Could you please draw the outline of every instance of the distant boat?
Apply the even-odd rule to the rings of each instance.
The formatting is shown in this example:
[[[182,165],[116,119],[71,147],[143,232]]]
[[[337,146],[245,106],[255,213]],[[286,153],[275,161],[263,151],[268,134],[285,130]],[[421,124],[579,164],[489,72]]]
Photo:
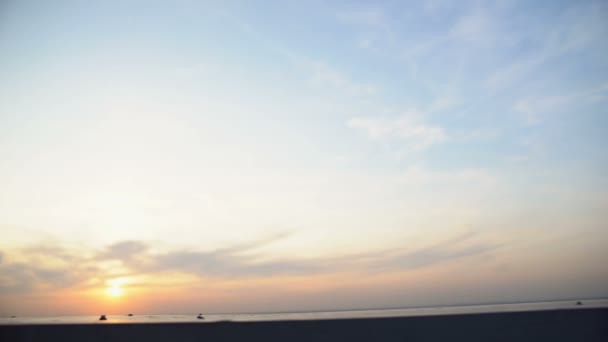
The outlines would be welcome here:
[[[577,301],[576,305],[582,305],[582,302],[581,301]]]
[[[197,316],[197,319],[203,319],[205,318],[201,315],[203,314],[198,313],[200,314]]]
[[[101,315],[99,319],[100,321],[104,321],[107,320],[106,315]]]
[[[130,313],[126,316],[132,317],[133,315],[134,314]]]

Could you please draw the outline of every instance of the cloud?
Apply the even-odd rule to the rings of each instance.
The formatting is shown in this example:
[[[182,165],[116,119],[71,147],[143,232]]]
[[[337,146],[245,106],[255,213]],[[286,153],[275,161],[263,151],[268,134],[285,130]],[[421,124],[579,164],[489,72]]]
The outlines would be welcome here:
[[[351,96],[362,96],[375,94],[377,90],[374,86],[353,81],[325,63],[316,61],[308,63],[308,68],[310,69],[311,73],[310,79],[313,84],[329,86],[330,87],[342,91]]]
[[[387,25],[388,19],[383,10],[379,8],[356,8],[354,9],[345,10],[339,11],[336,15],[337,19],[344,22],[349,23],[384,29],[385,30],[390,31],[388,24]]]
[[[403,142],[412,150],[417,151],[423,150],[433,145],[442,143],[447,140],[447,136],[441,127],[427,124],[412,119],[405,116],[393,119],[381,118],[352,118],[345,124],[350,128],[362,130],[372,139],[377,140],[395,140]]]
[[[311,276],[340,271],[357,271],[367,272],[381,269],[385,270],[389,269],[393,270],[419,268],[430,266],[446,261],[452,261],[460,259],[489,253],[497,249],[499,245],[483,242],[475,242],[475,238],[480,239],[480,235],[475,232],[467,232],[443,242],[411,251],[406,248],[394,249],[387,249],[371,252],[333,257],[310,259],[277,260],[261,262],[256,262],[254,257],[241,255],[242,250],[231,248],[208,252],[179,250],[157,255],[150,255],[145,265],[136,265],[138,272],[151,273],[167,271],[179,271],[202,277],[215,277],[223,279],[227,278],[231,279],[280,276],[287,275],[307,275]]]
[[[36,265],[33,261],[21,262],[10,262],[0,264],[0,294],[11,293],[19,293],[60,289],[70,287],[82,283],[98,274],[98,269],[89,265],[85,259],[75,259],[74,264],[57,267],[53,266]]]
[[[303,274],[310,274],[321,270],[320,266],[313,263],[300,260],[271,261],[263,262],[256,262],[249,257],[221,251],[210,252],[188,251],[173,251],[168,253],[159,255],[151,256],[146,263],[139,271],[150,272],[175,271],[179,271],[196,275],[202,277],[214,277],[235,279],[240,278],[263,277],[269,276]]]
[[[453,261],[469,257],[476,257],[486,255],[498,249],[502,245],[484,242],[475,242],[473,238],[478,237],[478,233],[472,232],[467,232],[453,238],[410,252],[402,253],[388,258],[382,261],[378,266],[385,268],[411,269],[431,266],[443,262]]]
[[[215,278],[220,280],[258,278],[290,275],[311,276],[347,271],[368,273],[380,270],[399,270],[426,267],[440,263],[489,253],[500,246],[474,240],[482,240],[478,233],[468,233],[443,242],[412,250],[406,247],[386,249],[363,253],[312,259],[298,258],[261,261],[257,256],[246,253],[287,236],[279,234],[260,241],[209,251],[175,249],[162,253],[152,253],[144,241],[126,241],[110,245],[91,258],[56,246],[61,255],[68,255],[72,261],[69,265],[55,266],[44,264],[36,264],[32,261],[45,257],[44,251],[32,248],[32,253],[24,261],[0,263],[0,294],[23,293],[45,290],[57,290],[87,284],[87,286],[103,286],[103,281],[117,276],[100,267],[100,263],[120,257],[123,264],[128,270],[127,275],[148,275],[166,272],[177,272],[193,275],[199,278]],[[139,259],[130,257],[138,253]],[[97,279],[97,283],[91,283],[91,279]]]
[[[508,65],[499,68],[488,77],[486,84],[492,89],[499,89],[507,86],[523,78],[530,73],[537,67],[543,63],[549,58],[549,55],[540,54],[528,57],[528,58],[521,59]]]
[[[140,272],[153,273],[171,270],[175,270],[192,274],[202,277],[239,278],[302,274],[308,274],[319,271],[323,268],[313,262],[302,260],[258,261],[258,257],[249,253],[262,247],[290,236],[290,233],[284,232],[258,240],[209,251],[183,250],[175,250],[159,254],[148,254],[144,262],[127,262],[127,265],[136,269]]]
[[[126,241],[114,244],[107,247],[105,251],[99,254],[98,259],[113,259],[126,260],[130,259],[135,255],[141,254],[147,250],[148,246],[142,242],[138,241]]]
[[[530,125],[538,124],[541,120],[541,114],[549,110],[552,110],[569,101],[567,97],[545,97],[541,98],[537,97],[535,98],[527,98],[518,100],[513,106],[515,111],[523,115],[523,120],[525,124]]]
[[[601,84],[585,90],[577,92],[572,92],[568,94],[544,96],[527,97],[517,100],[513,105],[513,109],[522,115],[523,123],[527,125],[534,125],[539,123],[545,118],[547,114],[562,111],[573,105],[583,105],[608,100],[608,84]]]
[[[68,263],[74,260],[75,256],[70,253],[66,250],[57,246],[54,246],[46,244],[36,244],[20,249],[22,254],[34,256],[39,255],[44,255],[48,259],[53,259],[56,261],[60,261]]]
[[[604,15],[607,10],[600,5],[594,4],[590,6],[577,6],[562,13],[549,24],[545,22],[539,27],[531,25],[526,32],[521,32],[515,39],[518,44],[527,44],[534,43],[535,48],[520,58],[511,58],[512,62],[499,68],[487,78],[486,85],[492,90],[502,89],[526,78],[543,65],[561,56],[581,50],[589,46],[603,42],[606,32]]]
[[[290,62],[295,67],[301,70],[304,74],[304,80],[312,85],[324,88],[327,90],[337,91],[352,97],[369,96],[377,93],[378,89],[375,85],[370,84],[356,80],[343,71],[338,69],[333,65],[323,60],[313,58],[282,48],[277,48],[276,51]]]
[[[435,171],[427,168],[422,165],[415,165],[408,168],[404,174],[399,179],[400,183],[406,185],[416,185],[421,186],[429,184],[439,184],[444,185],[452,183],[471,183],[481,185],[491,185],[496,183],[496,178],[483,169],[477,168],[468,168],[451,171]]]
[[[35,277],[31,275],[35,272],[28,270],[29,266],[25,264],[15,263],[11,263],[9,264],[4,264],[0,265],[0,294],[12,293],[20,291],[24,292],[31,291],[35,282],[36,282]]]
[[[462,99],[458,96],[452,93],[447,93],[449,94],[439,96],[432,102],[428,108],[428,113],[442,112],[446,111],[462,104]]]
[[[383,54],[395,44],[396,35],[393,29],[394,23],[391,23],[390,15],[387,15],[387,10],[383,8],[373,7],[358,7],[340,10],[336,13],[336,17],[339,22],[347,25],[356,32],[357,37],[355,41],[358,48],[372,51],[376,54]]]
[[[41,291],[49,291],[66,288],[87,282],[99,275],[100,269],[97,261],[89,256],[59,245],[41,244],[35,244],[21,248],[18,248],[3,254],[9,258],[0,263],[0,294],[9,293],[19,293]]]
[[[219,251],[225,253],[229,253],[244,252],[254,250],[265,246],[277,241],[287,238],[293,234],[290,232],[280,232],[275,234],[274,234],[264,238],[251,241],[245,243],[232,246],[218,250]]]
[[[492,24],[493,20],[492,16],[481,10],[477,10],[460,17],[458,20],[449,32],[449,36],[452,38],[475,43],[491,42],[494,36]]]

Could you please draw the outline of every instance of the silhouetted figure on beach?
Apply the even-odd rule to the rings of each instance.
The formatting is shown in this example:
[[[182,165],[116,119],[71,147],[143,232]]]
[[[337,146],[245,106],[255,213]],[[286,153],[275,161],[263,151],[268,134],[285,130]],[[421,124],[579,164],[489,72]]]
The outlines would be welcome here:
[[[104,321],[107,320],[106,315],[101,315],[99,319],[100,321]]]
[[[576,305],[582,305],[582,302],[581,301],[577,301]]]
[[[203,319],[205,318],[201,315],[203,314],[198,313],[200,314],[197,316],[197,319]]]

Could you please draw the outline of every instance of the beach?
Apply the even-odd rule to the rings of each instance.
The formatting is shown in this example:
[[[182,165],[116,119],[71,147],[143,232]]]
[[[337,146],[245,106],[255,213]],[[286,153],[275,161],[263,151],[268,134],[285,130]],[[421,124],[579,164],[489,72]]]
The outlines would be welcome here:
[[[159,323],[111,324],[56,324],[6,325],[0,326],[0,340],[5,341],[186,341],[397,341],[598,341],[608,341],[608,308],[591,308],[589,309],[567,309],[523,312],[483,313],[409,317],[275,321],[241,322]]]

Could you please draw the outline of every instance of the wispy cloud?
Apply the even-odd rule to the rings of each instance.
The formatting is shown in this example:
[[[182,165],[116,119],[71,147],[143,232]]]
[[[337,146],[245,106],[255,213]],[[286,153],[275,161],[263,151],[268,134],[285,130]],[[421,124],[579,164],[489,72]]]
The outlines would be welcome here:
[[[531,26],[527,35],[520,35],[517,39],[519,44],[525,41],[533,41],[536,47],[520,58],[516,58],[510,63],[499,68],[487,78],[486,83],[492,90],[503,89],[529,76],[538,68],[552,60],[569,53],[579,51],[595,42],[600,44],[607,30],[603,18],[606,9],[601,6],[582,6],[565,12],[551,25],[545,25],[541,27]]]
[[[495,90],[505,87],[521,79],[532,72],[537,67],[551,56],[547,54],[539,54],[541,55],[536,55],[514,62],[499,69],[492,73],[488,78],[486,82],[490,89]]]
[[[69,250],[58,246],[33,245],[15,252],[23,259],[18,261],[8,259],[0,261],[0,294],[51,290],[68,287],[83,283],[97,275],[100,270],[85,257]],[[16,251],[11,251],[10,256]]]
[[[472,43],[488,43],[493,41],[495,34],[493,26],[493,17],[485,11],[481,9],[477,9],[460,17],[452,27],[449,32],[448,36],[453,39],[457,39]]]
[[[314,62],[306,63],[311,73],[310,80],[314,85],[328,86],[329,87],[345,93],[350,96],[362,96],[375,94],[377,92],[377,88],[371,85],[358,82],[353,80],[329,65],[323,62],[316,61]]]
[[[117,274],[106,274],[104,268],[100,267],[101,263],[112,260],[119,260],[126,269],[122,276],[135,276],[159,274],[166,272],[175,272],[193,275],[202,279],[214,278],[220,280],[259,278],[294,275],[301,276],[313,276],[347,271],[356,272],[365,272],[383,270],[401,270],[433,266],[439,263],[488,254],[500,247],[496,244],[485,242],[479,233],[469,232],[443,242],[417,248],[405,243],[403,248],[392,248],[363,253],[312,259],[297,258],[262,261],[246,253],[281,239],[279,235],[255,242],[209,251],[203,251],[176,249],[161,253],[154,253],[145,241],[125,241],[111,245],[91,257],[60,247],[53,247],[57,255],[71,262],[61,267],[43,262],[38,265],[28,262],[17,261],[0,263],[0,295],[21,292],[62,289],[77,286],[104,286],[104,278],[115,278]],[[32,252],[25,257],[26,261],[48,257],[44,250],[37,250],[32,246]]]
[[[579,106],[604,101],[608,99],[608,84],[602,84],[586,90],[567,94],[529,97],[527,97],[517,100],[513,105],[513,109],[518,113],[522,115],[523,123],[527,125],[534,125],[539,123],[549,115],[553,113],[559,112],[567,109],[574,105]]]
[[[529,98],[518,100],[514,105],[515,110],[523,115],[523,120],[525,124],[530,125],[538,124],[541,120],[540,116],[546,111],[554,109],[569,101],[568,97],[551,96],[553,97],[533,98]]]
[[[346,125],[351,128],[361,130],[372,139],[377,140],[396,140],[405,144],[408,149],[415,151],[423,150],[433,145],[442,143],[447,140],[447,136],[442,127],[428,124],[413,118],[414,116],[407,115],[396,118],[352,118],[347,121]]]
[[[404,268],[411,269],[431,266],[438,263],[457,260],[469,257],[477,257],[489,254],[502,246],[498,244],[479,241],[475,239],[480,237],[474,232],[467,232],[454,237],[410,252],[400,253],[384,260],[379,266],[386,268]]]
[[[361,7],[357,6],[353,8],[341,9],[336,13],[336,17],[339,22],[356,28],[357,34],[356,43],[359,48],[382,54],[384,49],[388,46],[394,45],[396,38],[396,32],[394,32],[391,16],[387,13],[385,8],[379,7]]]
[[[430,184],[440,185],[453,184],[470,183],[480,185],[491,185],[496,184],[497,179],[486,170],[478,168],[468,168],[451,171],[437,171],[427,168],[422,165],[415,165],[408,168],[404,174],[400,178],[400,183],[406,185],[415,185],[420,186]]]
[[[137,255],[144,252],[148,249],[147,245],[139,241],[125,241],[108,246],[105,251],[101,252],[98,256],[98,258],[103,260],[105,259],[128,260]]]
[[[375,28],[379,28],[383,30],[387,33],[391,33],[392,32],[388,23],[389,20],[386,15],[383,9],[376,7],[366,7],[362,8],[352,8],[339,11],[335,14],[338,20],[348,23],[367,26]]]

